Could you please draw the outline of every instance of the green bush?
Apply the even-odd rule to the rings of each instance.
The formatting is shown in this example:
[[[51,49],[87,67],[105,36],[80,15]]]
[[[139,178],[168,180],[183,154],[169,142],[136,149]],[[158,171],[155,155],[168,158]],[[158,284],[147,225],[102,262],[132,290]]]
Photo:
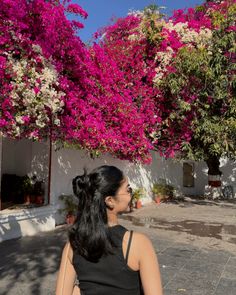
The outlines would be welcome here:
[[[153,194],[155,195],[166,196],[173,197],[174,187],[172,185],[159,183],[154,183],[152,189]]]
[[[133,190],[132,197],[134,201],[136,201],[140,199],[144,196],[145,192],[144,188],[137,188]]]
[[[59,208],[59,212],[64,214],[67,215],[67,214],[71,215],[75,215],[77,214],[78,206],[78,201],[76,197],[72,195],[60,195],[59,198],[63,203],[64,204],[64,208],[60,209]]]

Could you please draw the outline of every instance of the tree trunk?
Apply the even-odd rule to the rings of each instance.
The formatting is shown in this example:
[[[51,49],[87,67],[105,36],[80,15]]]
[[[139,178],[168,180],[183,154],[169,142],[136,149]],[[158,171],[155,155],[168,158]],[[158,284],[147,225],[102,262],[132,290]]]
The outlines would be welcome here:
[[[210,156],[206,161],[206,162],[208,166],[208,184],[211,186],[216,187],[220,187],[221,185],[221,177],[222,173],[220,170],[220,159],[216,156]]]

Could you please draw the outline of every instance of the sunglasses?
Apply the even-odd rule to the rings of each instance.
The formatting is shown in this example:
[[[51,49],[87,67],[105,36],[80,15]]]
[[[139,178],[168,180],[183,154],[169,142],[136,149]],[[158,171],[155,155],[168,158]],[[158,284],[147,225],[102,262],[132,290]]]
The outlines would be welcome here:
[[[133,197],[133,190],[129,184],[127,188],[127,193]],[[120,195],[126,195],[126,193],[124,194],[117,194]]]

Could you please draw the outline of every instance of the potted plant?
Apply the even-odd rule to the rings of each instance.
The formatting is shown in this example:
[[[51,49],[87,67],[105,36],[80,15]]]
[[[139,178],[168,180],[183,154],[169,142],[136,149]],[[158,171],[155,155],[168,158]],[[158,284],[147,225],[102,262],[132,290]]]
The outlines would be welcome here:
[[[63,203],[64,204],[64,208],[60,209],[59,208],[59,212],[64,214],[65,215],[66,223],[69,224],[73,224],[76,218],[77,210],[78,206],[78,202],[77,198],[72,195],[62,195],[60,196],[59,197],[59,201],[60,199]]]
[[[35,203],[39,205],[45,204],[44,203],[44,189],[43,184],[44,184],[42,180],[36,180],[34,184],[33,193],[35,197]]]
[[[168,199],[173,197],[174,187],[171,185],[164,183],[154,183],[152,189],[153,197],[155,201],[155,202],[159,204],[160,202],[168,200]]]
[[[23,175],[25,176],[21,177],[21,183],[20,188],[22,195],[23,193],[24,199],[24,203],[27,204],[34,203],[33,191],[34,185],[32,179],[27,175]]]
[[[136,188],[138,189],[134,189],[133,194],[134,206],[136,206],[134,207],[138,209],[142,207],[141,197],[142,198],[144,194],[144,189],[142,188]]]

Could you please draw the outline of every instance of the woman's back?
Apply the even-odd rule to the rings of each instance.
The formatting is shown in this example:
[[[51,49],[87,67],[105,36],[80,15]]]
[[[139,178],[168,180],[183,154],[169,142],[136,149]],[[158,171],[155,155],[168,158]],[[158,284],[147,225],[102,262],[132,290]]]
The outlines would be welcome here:
[[[124,257],[122,244],[123,244],[124,235],[128,231],[123,226],[118,225],[109,228],[110,235],[112,240],[116,246],[114,249],[114,254],[109,254],[101,257],[98,262],[92,262],[87,260],[80,255],[73,253],[73,264],[79,280],[79,284],[81,292],[87,295],[126,295],[136,295],[140,294],[139,272],[131,269],[127,264],[127,261],[129,253],[129,248],[126,252],[126,257]]]
[[[84,295],[140,295],[140,286],[139,273],[141,280],[145,295],[162,295],[162,290],[158,263],[155,251],[150,240],[144,235],[137,233],[128,232],[124,227],[118,225],[118,214],[128,210],[130,202],[132,202],[132,192],[127,178],[117,167],[104,165],[97,168],[87,175],[86,170],[83,175],[74,178],[72,184],[74,193],[78,198],[78,208],[76,220],[69,233],[69,243],[64,247],[58,278],[56,294],[63,295],[80,294],[80,292]],[[79,281],[79,286],[74,288],[74,284],[76,277]]]

